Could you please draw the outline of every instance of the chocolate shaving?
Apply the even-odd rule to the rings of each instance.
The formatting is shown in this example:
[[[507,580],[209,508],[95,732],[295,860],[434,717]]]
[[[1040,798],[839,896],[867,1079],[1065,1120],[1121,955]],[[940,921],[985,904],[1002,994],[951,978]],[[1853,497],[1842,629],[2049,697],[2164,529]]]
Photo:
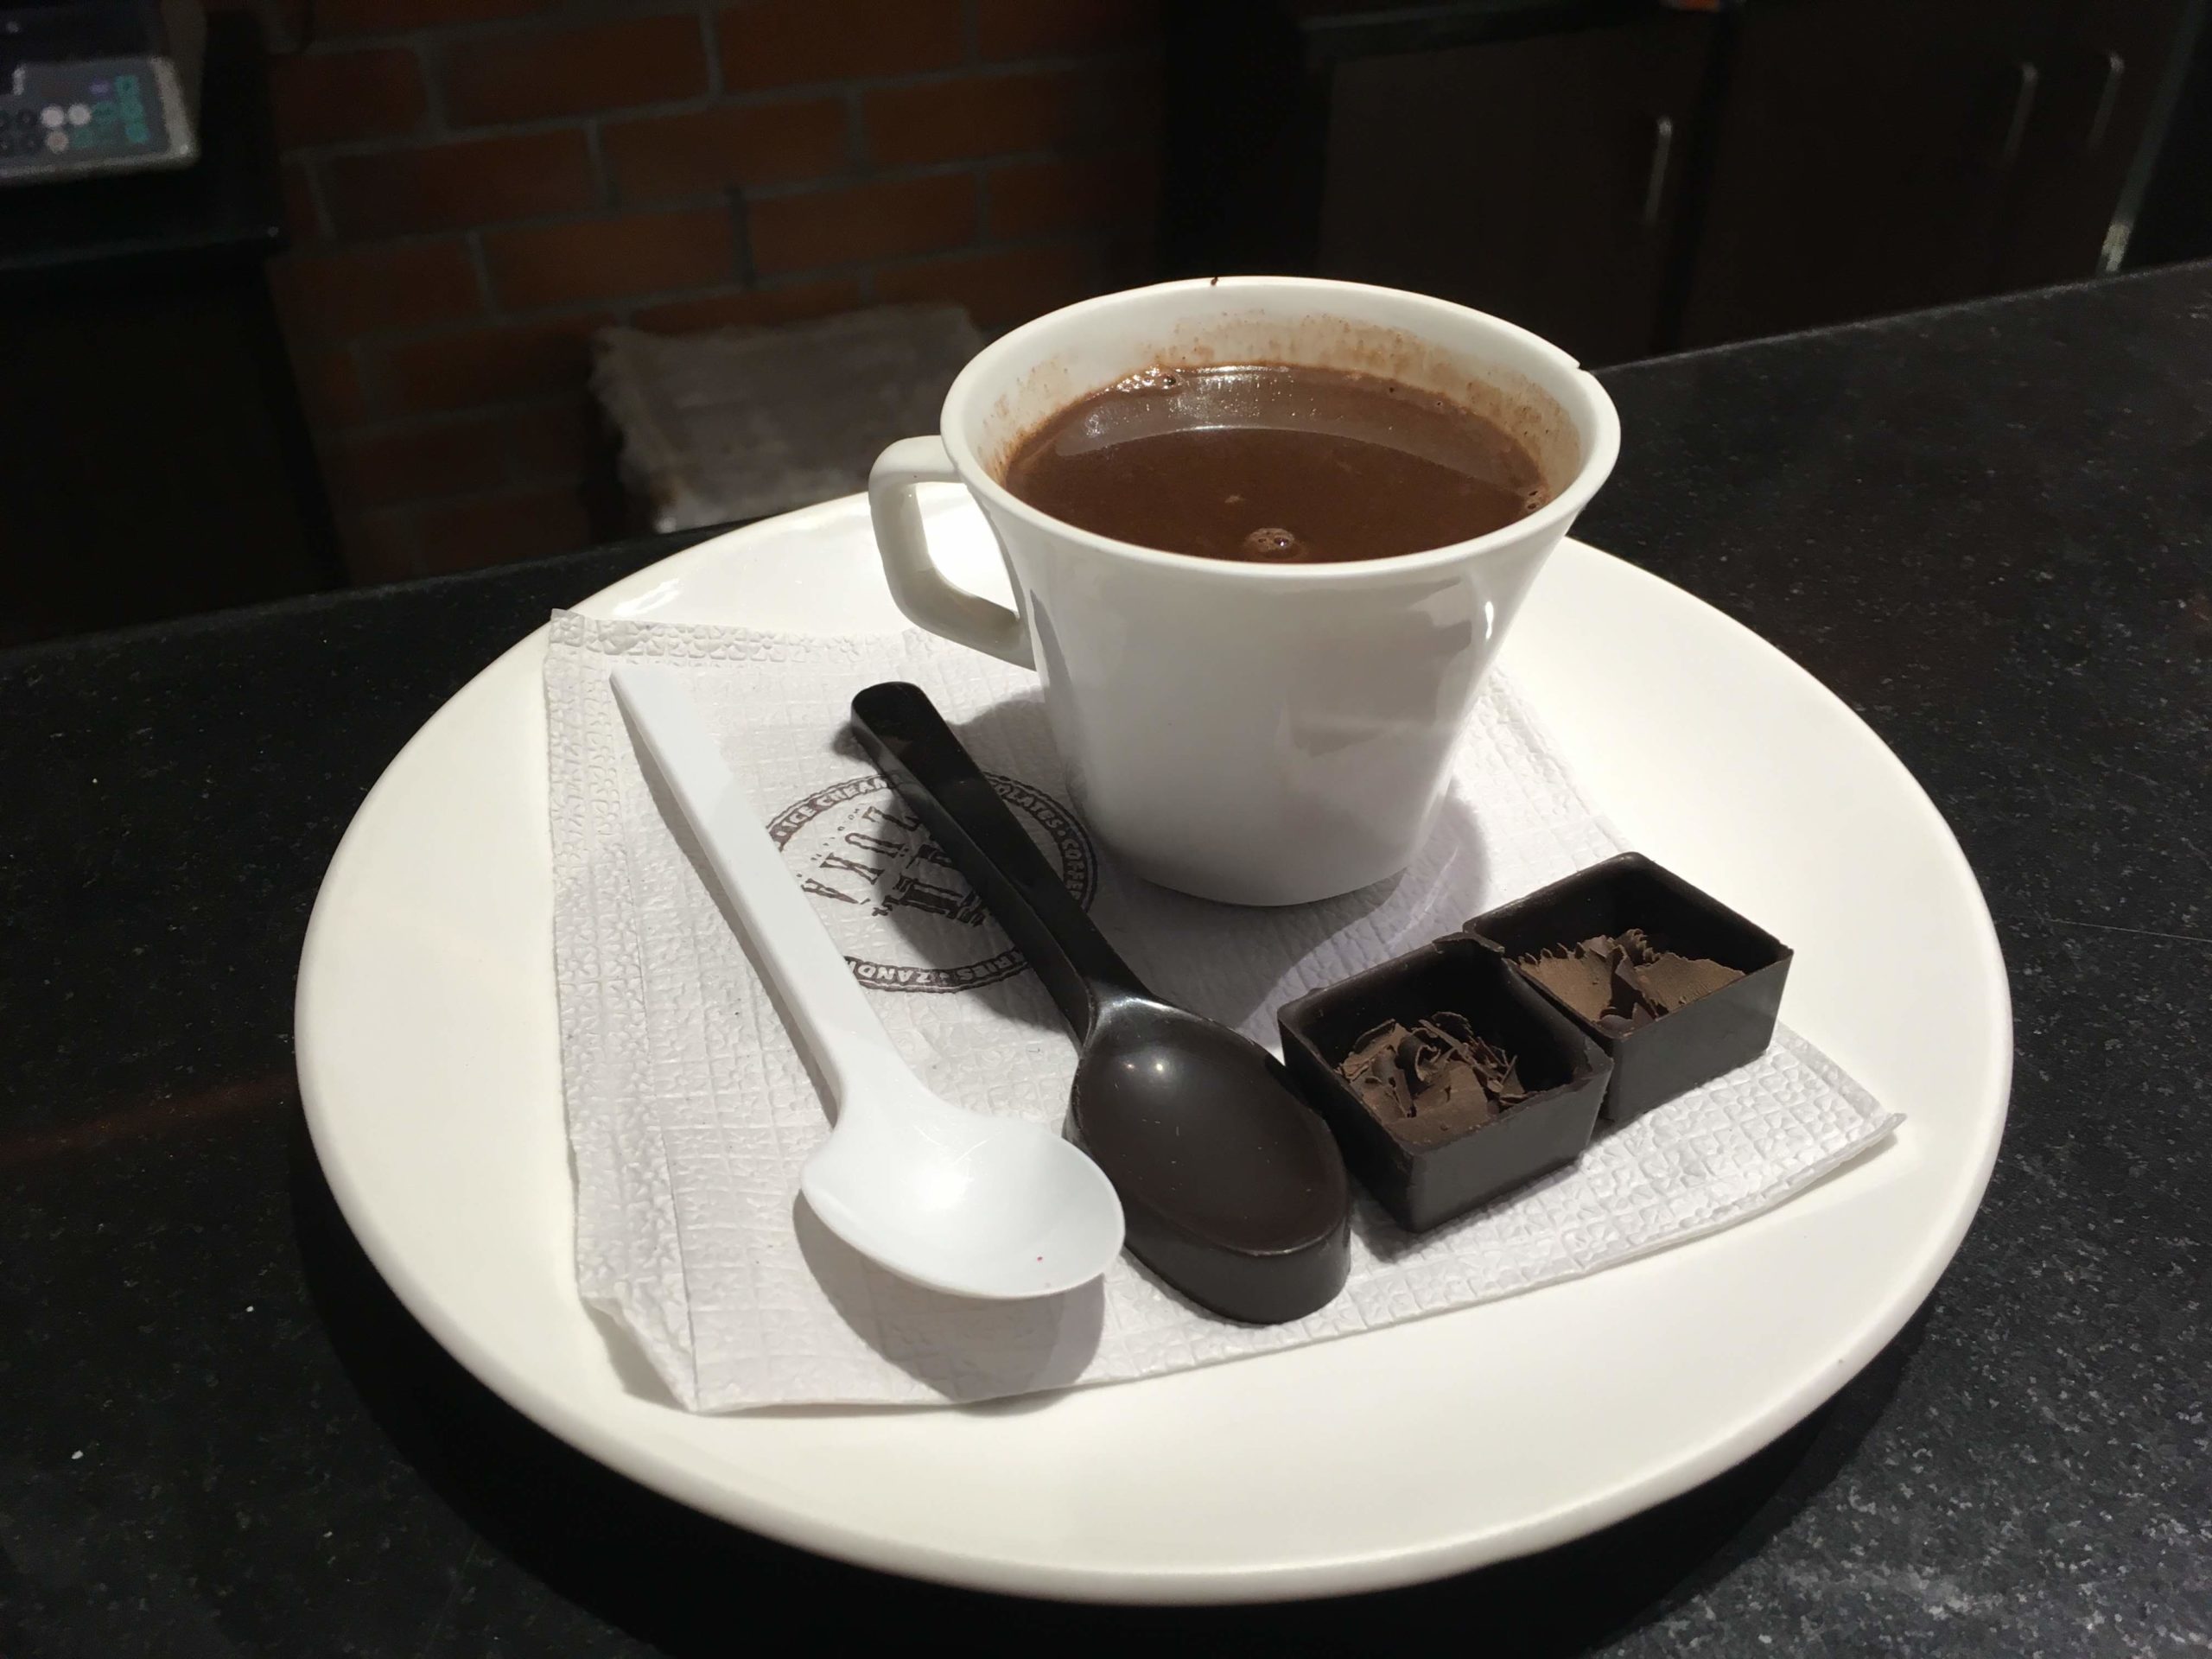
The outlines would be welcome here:
[[[1370,1115],[1383,1123],[1449,1118],[1471,1128],[1529,1097],[1513,1058],[1474,1032],[1465,1016],[1446,1009],[1418,1021],[1410,1028],[1395,1020],[1383,1023],[1362,1036],[1338,1070]]]
[[[1744,976],[1739,971],[1710,959],[1690,957],[1657,948],[1642,929],[1630,928],[1616,937],[1596,935],[1573,945],[1551,948],[1517,959],[1521,969],[1571,1010],[1610,1037],[1622,1037]]]
[[[1377,1120],[1385,1122],[1396,1122],[1412,1114],[1413,1100],[1397,1058],[1401,1045],[1409,1035],[1402,1026],[1392,1020],[1371,1031],[1359,1039],[1351,1054],[1339,1065],[1340,1073],[1362,1103]]]
[[[1520,965],[1532,978],[1582,1018],[1595,1022],[1604,1014],[1613,997],[1612,973],[1608,958],[1587,954],[1579,946],[1572,953],[1556,954],[1548,951],[1521,960]]]
[[[1644,993],[1661,1014],[1672,1012],[1742,977],[1741,974],[1712,960],[1662,953],[1639,969],[1639,979]]]

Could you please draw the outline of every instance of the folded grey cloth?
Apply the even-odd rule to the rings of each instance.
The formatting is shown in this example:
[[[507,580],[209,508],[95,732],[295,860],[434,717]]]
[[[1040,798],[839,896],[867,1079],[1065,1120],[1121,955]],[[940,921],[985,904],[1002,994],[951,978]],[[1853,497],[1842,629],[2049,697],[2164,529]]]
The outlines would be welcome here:
[[[923,634],[807,639],[715,627],[604,621],[557,614],[546,668],[556,882],[555,937],[565,1097],[578,1184],[576,1258],[581,1294],[633,1338],[679,1403],[700,1412],[791,1403],[961,1402],[1150,1376],[1327,1339],[1473,1304],[1589,1273],[1732,1224],[1781,1202],[1884,1139],[1896,1120],[1817,1049],[1785,1028],[1764,1058],[1602,1138],[1574,1168],[1433,1233],[1408,1236],[1363,1198],[1356,1214],[1351,1281],[1331,1306],[1295,1324],[1252,1329],[1193,1308],[1125,1257],[1098,1283],[1056,1300],[1006,1305],[948,1299],[883,1274],[827,1234],[797,1200],[799,1168],[829,1131],[822,1101],[719,906],[658,808],[607,683],[612,661],[645,657],[682,671],[739,777],[916,1071],[944,1097],[976,1109],[1063,1121],[1076,1051],[1040,985],[844,731],[851,694],[874,681],[908,678],[925,687],[1128,962],[1159,992],[1274,1046],[1279,1004],[1455,928],[1478,912],[1620,850],[1508,679],[1494,674],[1466,733],[1454,791],[1420,860],[1398,880],[1312,906],[1241,910],[1160,890],[1119,869],[1073,815],[1033,676]]]
[[[621,443],[622,473],[660,531],[756,518],[865,488],[872,462],[887,444],[935,427],[946,391],[984,340],[964,309],[955,304],[875,307],[807,321],[667,335],[617,327],[594,336],[592,386]]]

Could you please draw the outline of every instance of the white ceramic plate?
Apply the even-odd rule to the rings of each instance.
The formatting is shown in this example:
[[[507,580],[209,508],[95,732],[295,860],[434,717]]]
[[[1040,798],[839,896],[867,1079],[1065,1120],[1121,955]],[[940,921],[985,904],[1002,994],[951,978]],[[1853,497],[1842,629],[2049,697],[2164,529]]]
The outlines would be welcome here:
[[[499,658],[423,728],[365,802],[332,864],[311,921],[298,985],[298,1065],[309,1124],[330,1184],[365,1249],[410,1311],[480,1379],[551,1432],[634,1478],[700,1509],[808,1548],[903,1573],[1007,1591],[1101,1599],[1196,1601],[1321,1595],[1421,1580],[1560,1542],[1684,1491],[1758,1448],[1835,1391],[1903,1325],[1954,1253],[1986,1185],[2005,1116],[2012,1039],[2005,975],[1987,912],[1957,843],[1901,764],[1840,702],[1777,652],[1685,593],[1572,542],[1557,552],[1510,638],[1505,658],[1630,842],[1713,890],[1796,947],[1785,1016],[1906,1116],[1894,1144],[1783,1207],[1732,1230],[1569,1285],[1332,1343],[1182,1375],[978,1408],[787,1410],[721,1419],[690,1416],[625,1383],[642,1368],[606,1338],[576,1297],[552,973],[541,634]],[[857,497],[780,518],[697,546],[609,588],[582,607],[596,613],[845,633],[900,626],[877,573],[864,504]],[[931,500],[932,533],[961,581],[1004,596],[988,532],[963,499]]]

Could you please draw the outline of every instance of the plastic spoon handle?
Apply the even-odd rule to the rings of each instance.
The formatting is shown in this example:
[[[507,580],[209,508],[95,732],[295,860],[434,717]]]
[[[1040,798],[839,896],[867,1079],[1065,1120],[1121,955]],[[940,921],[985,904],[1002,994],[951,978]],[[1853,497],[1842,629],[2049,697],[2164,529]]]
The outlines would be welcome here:
[[[1078,1037],[1087,1039],[1104,1005],[1126,997],[1152,1000],[1151,995],[1096,929],[922,690],[909,683],[884,683],[865,689],[853,698],[855,728],[869,753],[923,820],[1036,971]]]
[[[666,668],[621,664],[610,671],[613,692],[683,813],[794,1027],[793,1036],[807,1048],[830,1084],[842,1122],[860,1099],[893,1097],[858,1085],[911,1076],[840,953],[723,760],[715,739],[680,680]]]

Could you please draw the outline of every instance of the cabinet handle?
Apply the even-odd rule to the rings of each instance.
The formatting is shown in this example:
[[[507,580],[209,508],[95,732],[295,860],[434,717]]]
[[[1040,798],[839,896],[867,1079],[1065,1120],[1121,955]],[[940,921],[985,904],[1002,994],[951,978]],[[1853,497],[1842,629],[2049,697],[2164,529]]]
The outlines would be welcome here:
[[[2108,49],[2105,54],[2105,73],[2102,86],[2086,140],[2085,150],[2094,152],[2098,149],[2105,137],[2116,105],[2118,92],[2126,68],[2125,59],[2116,51]]]
[[[1648,230],[1656,226],[1660,215],[1668,170],[1675,133],[1675,124],[1670,116],[1662,115],[1656,119],[1653,143],[1641,218],[1642,226]]]
[[[2016,65],[2018,82],[2012,113],[2001,155],[2002,164],[2009,168],[2018,157],[2039,87],[2040,70],[2035,64],[2023,60]]]

